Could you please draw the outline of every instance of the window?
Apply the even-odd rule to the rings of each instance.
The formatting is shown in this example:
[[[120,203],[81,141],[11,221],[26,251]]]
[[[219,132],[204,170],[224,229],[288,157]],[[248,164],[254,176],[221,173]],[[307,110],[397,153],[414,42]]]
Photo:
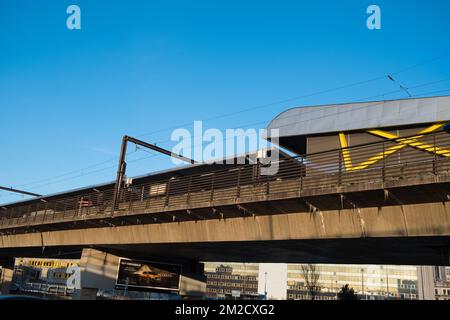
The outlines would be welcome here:
[[[150,186],[149,195],[152,196],[164,195],[166,192],[166,185],[165,183],[163,184],[158,184],[152,185]]]

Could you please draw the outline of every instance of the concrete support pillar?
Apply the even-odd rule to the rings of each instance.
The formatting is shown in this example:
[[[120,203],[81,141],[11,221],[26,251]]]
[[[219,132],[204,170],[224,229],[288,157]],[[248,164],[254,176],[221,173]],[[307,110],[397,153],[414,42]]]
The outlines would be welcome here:
[[[114,289],[119,262],[119,257],[104,252],[89,248],[83,249],[80,261],[80,289],[77,290],[74,296],[75,299],[86,300],[95,300],[99,289]]]
[[[196,261],[190,261],[192,262],[183,265],[183,269],[180,281],[180,289],[179,294],[185,298],[190,299],[199,299],[203,298],[206,294],[206,285],[207,279],[204,273],[204,264]]]
[[[418,296],[419,300],[435,300],[435,292],[434,271],[434,267],[430,266],[417,266],[418,284]]]
[[[80,276],[81,274],[80,288],[74,296],[74,299],[89,300],[95,300],[99,290],[111,290],[115,289],[118,270],[121,257],[94,249],[88,248],[83,250],[80,262]],[[203,264],[196,261],[179,262],[182,266],[182,273],[180,277],[180,287],[179,294],[185,298],[202,298],[206,292],[206,278],[203,272]],[[137,260],[151,261],[156,262],[158,260],[143,257]]]
[[[0,271],[0,294],[9,294],[13,276],[13,270],[8,268],[1,268]]]

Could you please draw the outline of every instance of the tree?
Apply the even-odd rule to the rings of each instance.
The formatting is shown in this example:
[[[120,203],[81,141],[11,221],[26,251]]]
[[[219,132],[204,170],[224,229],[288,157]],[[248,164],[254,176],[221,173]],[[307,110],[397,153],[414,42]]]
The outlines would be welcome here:
[[[353,288],[349,288],[349,286],[347,283],[346,285],[342,287],[340,292],[338,294],[338,300],[358,300],[358,298],[356,294],[355,295],[354,290]]]
[[[321,288],[319,285],[318,281],[320,277],[320,273],[318,271],[317,266],[312,264],[307,264],[309,265],[302,265],[301,267],[303,275],[305,281],[305,285],[311,298],[311,300],[314,300],[321,290]]]

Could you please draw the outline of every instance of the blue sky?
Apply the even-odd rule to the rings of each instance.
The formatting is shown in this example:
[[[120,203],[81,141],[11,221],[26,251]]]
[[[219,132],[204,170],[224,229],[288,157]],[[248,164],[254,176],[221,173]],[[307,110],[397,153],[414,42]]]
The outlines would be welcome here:
[[[204,126],[224,129],[249,126],[263,127],[276,115],[288,107],[359,100],[397,90],[397,86],[385,78],[348,88],[301,98],[309,94],[405,70],[395,77],[403,86],[410,87],[450,78],[450,46],[450,2],[446,0],[424,1],[364,1],[360,0],[328,1],[99,1],[49,1],[0,0],[0,84],[1,154],[0,185],[17,187],[44,194],[107,181],[114,179],[116,162],[122,135],[138,136],[150,142],[168,141],[171,131],[162,129],[180,126],[188,128],[194,120],[203,120],[247,109],[251,110],[205,122]],[[167,157],[160,156],[129,163],[128,175],[137,175],[173,166]],[[374,31],[366,29],[366,8],[371,4],[380,5],[382,12],[382,29]],[[66,9],[71,3],[81,7],[82,30],[66,29]],[[450,94],[450,80],[410,90],[412,94],[439,92]],[[0,203],[21,200],[21,196],[0,191]],[[142,150],[129,155],[130,160],[151,156]],[[396,93],[384,98],[404,98],[405,93]],[[161,146],[170,148],[172,143],[160,142]]]

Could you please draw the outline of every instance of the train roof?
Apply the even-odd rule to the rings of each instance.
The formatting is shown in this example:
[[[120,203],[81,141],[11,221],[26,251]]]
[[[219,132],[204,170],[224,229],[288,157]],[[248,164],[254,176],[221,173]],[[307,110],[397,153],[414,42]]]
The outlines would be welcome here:
[[[220,159],[215,159],[214,162],[208,162],[185,165],[146,174],[134,177],[128,177],[132,179],[134,184],[150,183],[156,181],[163,181],[173,177],[179,177],[197,174],[203,174],[227,168],[232,168],[241,165],[239,159],[245,158],[257,154],[257,152],[239,155],[231,157],[227,157]],[[45,199],[46,201],[55,200],[62,198],[80,195],[95,191],[102,191],[114,189],[115,181],[102,183],[88,186],[42,196],[0,205],[0,208],[8,208],[21,205],[35,203]],[[286,158],[290,156],[276,147],[273,147],[269,150],[278,150],[280,158]],[[228,164],[227,160],[234,160],[234,164]]]

